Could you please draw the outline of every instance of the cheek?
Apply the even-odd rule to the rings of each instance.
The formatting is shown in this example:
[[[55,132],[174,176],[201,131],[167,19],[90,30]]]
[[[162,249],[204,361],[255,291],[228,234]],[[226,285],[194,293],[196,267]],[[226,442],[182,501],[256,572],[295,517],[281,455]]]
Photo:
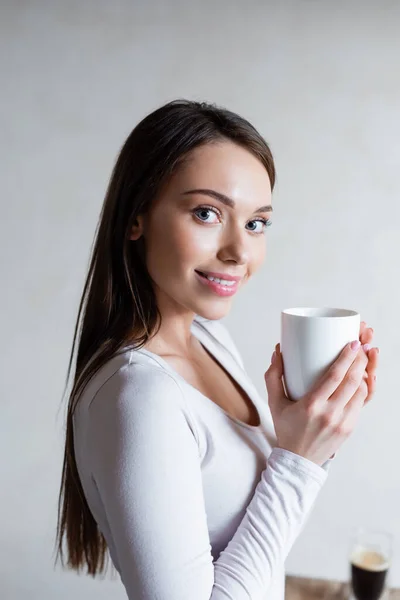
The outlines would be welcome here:
[[[189,230],[187,237],[186,255],[201,264],[205,260],[210,256],[213,256],[217,253],[219,245],[219,238],[218,229],[210,227],[201,226],[193,227]]]
[[[212,248],[213,244],[210,236],[203,235],[187,223],[180,223],[176,219],[171,222],[167,221],[165,222],[153,223],[151,230],[151,236],[148,236],[147,247],[147,264],[151,275],[156,281],[172,275],[175,273],[181,274],[190,267],[196,268],[204,259],[204,255],[208,247]]]
[[[252,266],[252,271],[253,273],[257,271],[262,265],[265,259],[266,253],[266,247],[265,240],[261,240],[262,244],[261,242],[254,251],[253,255]]]
[[[165,244],[170,255],[179,258],[180,262],[189,264],[193,263],[204,262],[204,259],[211,253],[215,252],[218,246],[218,232],[217,228],[207,227],[199,225],[194,222],[191,216],[179,219],[175,219],[174,225],[169,227],[167,236],[165,235]]]

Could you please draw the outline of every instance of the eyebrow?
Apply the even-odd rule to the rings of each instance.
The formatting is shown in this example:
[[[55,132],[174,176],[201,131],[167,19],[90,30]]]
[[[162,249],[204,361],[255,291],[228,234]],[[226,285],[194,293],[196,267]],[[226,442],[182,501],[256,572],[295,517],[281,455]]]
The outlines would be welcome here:
[[[226,195],[211,189],[194,189],[183,192],[182,195],[195,194],[201,194],[210,196],[218,200],[227,206],[233,209],[236,205],[234,201]],[[253,214],[264,212],[272,212],[274,208],[270,205],[265,205],[255,210]]]

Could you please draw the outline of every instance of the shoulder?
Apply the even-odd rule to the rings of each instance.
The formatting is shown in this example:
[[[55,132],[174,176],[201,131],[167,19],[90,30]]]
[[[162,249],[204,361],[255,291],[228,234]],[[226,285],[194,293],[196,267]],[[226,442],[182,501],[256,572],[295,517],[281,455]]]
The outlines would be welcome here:
[[[157,411],[162,412],[166,404],[171,411],[176,410],[182,411],[186,408],[186,403],[182,388],[173,375],[156,362],[144,354],[128,349],[107,361],[92,377],[86,386],[77,403],[75,419],[91,420],[95,413],[111,416],[119,414],[121,416],[131,413],[139,414],[145,411],[151,412]]]
[[[122,362],[112,358],[94,377],[91,390],[87,389],[80,399],[74,419],[74,444],[77,460],[81,467],[92,474],[97,482],[107,480],[112,481],[118,470],[125,472],[127,468],[134,469],[135,461],[162,462],[166,453],[170,451],[174,445],[180,444],[182,453],[190,453],[196,457],[200,456],[198,427],[178,382],[165,370],[159,366],[148,363],[133,352],[129,359]]]
[[[128,355],[130,359],[121,364],[117,365],[107,377],[99,377],[99,384],[91,395],[88,406],[91,411],[97,409],[102,402],[112,403],[115,408],[126,406],[132,409],[137,406],[146,406],[149,411],[155,407],[160,407],[164,404],[173,400],[174,404],[183,406],[184,402],[183,392],[178,382],[173,375],[157,364],[150,361],[144,356],[131,351]]]
[[[182,427],[188,429],[198,442],[198,426],[179,382],[173,375],[144,356],[133,351],[128,351],[121,357],[116,357],[107,362],[95,375],[79,400],[73,420],[77,430],[90,437],[98,437],[101,430],[106,437],[112,429],[122,436],[131,436],[136,427],[147,432],[150,438],[161,428],[172,433]]]

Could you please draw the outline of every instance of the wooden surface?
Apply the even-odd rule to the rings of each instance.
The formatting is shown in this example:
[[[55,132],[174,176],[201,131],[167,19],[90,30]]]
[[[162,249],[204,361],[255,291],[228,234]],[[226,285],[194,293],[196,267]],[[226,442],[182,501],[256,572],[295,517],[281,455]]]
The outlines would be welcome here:
[[[349,584],[343,582],[304,578],[287,575],[286,579],[285,600],[347,600],[351,597],[350,592]],[[400,589],[390,590],[382,597],[386,600],[400,600]]]

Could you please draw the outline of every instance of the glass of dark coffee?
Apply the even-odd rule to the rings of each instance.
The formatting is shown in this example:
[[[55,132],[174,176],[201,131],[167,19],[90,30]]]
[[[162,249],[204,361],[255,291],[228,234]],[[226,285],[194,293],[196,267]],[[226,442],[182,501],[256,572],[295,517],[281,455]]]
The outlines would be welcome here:
[[[384,600],[388,584],[388,576],[392,555],[393,538],[391,534],[385,531],[378,531],[365,527],[357,527],[352,538],[350,553],[350,576],[352,599],[359,600]]]

